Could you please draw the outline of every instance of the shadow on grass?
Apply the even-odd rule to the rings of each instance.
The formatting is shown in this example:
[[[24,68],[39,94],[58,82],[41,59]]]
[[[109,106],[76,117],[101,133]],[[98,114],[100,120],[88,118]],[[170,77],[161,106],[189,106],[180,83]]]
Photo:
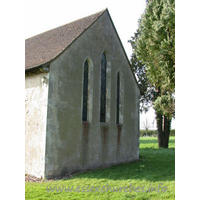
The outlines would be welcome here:
[[[129,179],[142,180],[146,180],[155,182],[166,181],[171,181],[175,180],[175,148],[163,149],[164,148],[157,149],[159,148],[140,148],[140,160],[138,161],[134,161],[129,163],[112,166],[108,168],[103,169],[99,169],[88,171],[84,173],[80,173],[75,175],[72,179],[81,178],[101,179],[118,180],[125,180]]]

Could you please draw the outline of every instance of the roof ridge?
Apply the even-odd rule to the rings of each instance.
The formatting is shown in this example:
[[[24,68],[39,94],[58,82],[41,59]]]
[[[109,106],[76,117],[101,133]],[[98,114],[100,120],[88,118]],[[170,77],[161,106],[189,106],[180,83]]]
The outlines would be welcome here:
[[[86,18],[94,16],[98,14],[100,14],[99,18],[101,15],[102,14],[107,10],[109,9],[106,8],[102,10],[93,14],[80,18],[67,23],[56,27],[54,28],[52,28],[46,31],[42,32],[30,37],[25,39],[26,40],[30,39],[39,35],[44,34],[47,32],[51,31],[56,29],[70,24],[76,22],[80,20],[82,20]]]
[[[99,19],[106,10],[107,12],[107,8],[95,14],[94,14],[81,18],[69,23],[60,26],[39,34],[29,38],[25,40],[25,69],[29,69],[37,67],[42,65],[54,59],[58,56],[67,48],[94,23]]]

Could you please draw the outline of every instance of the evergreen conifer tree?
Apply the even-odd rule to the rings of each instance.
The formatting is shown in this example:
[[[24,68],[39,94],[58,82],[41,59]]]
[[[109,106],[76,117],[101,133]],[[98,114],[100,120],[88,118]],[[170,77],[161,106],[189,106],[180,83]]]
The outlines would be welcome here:
[[[172,117],[175,117],[175,0],[149,0],[144,13],[139,21],[139,28],[129,42],[132,44],[133,52],[131,59],[132,70],[136,74],[141,90],[141,109],[146,110],[148,109],[147,103],[153,102],[153,106],[156,112],[157,125],[158,131],[158,139],[159,147],[168,148],[169,135],[170,131],[170,126]]]

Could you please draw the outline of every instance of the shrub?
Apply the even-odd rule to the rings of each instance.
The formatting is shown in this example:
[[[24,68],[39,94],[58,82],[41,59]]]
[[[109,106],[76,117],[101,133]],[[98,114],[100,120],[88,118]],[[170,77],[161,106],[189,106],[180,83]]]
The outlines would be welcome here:
[[[146,130],[140,130],[140,137],[148,136],[152,136],[157,137],[158,133],[157,130],[148,130],[146,134]],[[170,136],[175,136],[175,129],[171,130],[170,131]]]
[[[170,136],[175,136],[175,129],[171,130],[170,131]]]

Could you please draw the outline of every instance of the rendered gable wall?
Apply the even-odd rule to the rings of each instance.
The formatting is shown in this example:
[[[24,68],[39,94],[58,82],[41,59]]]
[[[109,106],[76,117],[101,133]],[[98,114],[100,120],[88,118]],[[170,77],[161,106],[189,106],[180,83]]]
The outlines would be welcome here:
[[[103,165],[111,164],[139,159],[139,96],[140,94],[138,86],[131,72],[128,62],[107,11],[99,18],[99,19],[50,64],[47,121],[45,160],[45,177],[49,178],[53,176],[64,175],[68,172],[85,169],[99,167]],[[106,124],[100,123],[100,81],[101,55],[105,51],[107,59],[107,103]],[[89,126],[85,127],[82,123],[82,104],[83,82],[83,66],[86,59],[90,60],[90,67],[91,71],[90,78],[89,94],[90,98],[89,107]],[[116,96],[117,74],[119,70],[123,77],[123,93],[124,97],[123,114],[123,124],[121,130],[118,129],[116,123]]]
[[[41,74],[26,76],[25,79],[25,172],[28,174],[34,175],[38,177],[44,177],[45,161],[45,151],[46,129],[47,103],[48,91],[48,84],[47,82],[49,74],[47,73],[39,73]]]

